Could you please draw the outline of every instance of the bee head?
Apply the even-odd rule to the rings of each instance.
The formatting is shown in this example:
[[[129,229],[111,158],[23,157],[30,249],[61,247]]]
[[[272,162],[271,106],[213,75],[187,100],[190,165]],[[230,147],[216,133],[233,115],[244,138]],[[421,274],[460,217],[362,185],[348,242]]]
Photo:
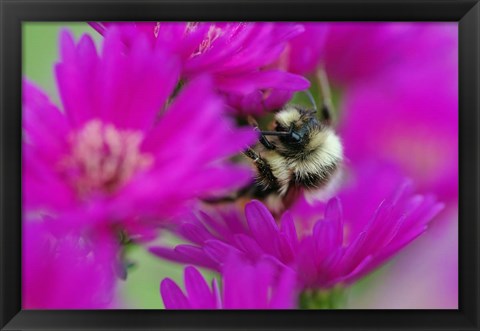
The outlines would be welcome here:
[[[308,145],[311,138],[311,133],[320,130],[321,124],[317,118],[317,114],[315,110],[305,109],[298,106],[288,106],[276,114],[275,119],[275,131],[285,133],[289,133],[279,136],[279,140],[287,149],[297,149],[302,148]]]

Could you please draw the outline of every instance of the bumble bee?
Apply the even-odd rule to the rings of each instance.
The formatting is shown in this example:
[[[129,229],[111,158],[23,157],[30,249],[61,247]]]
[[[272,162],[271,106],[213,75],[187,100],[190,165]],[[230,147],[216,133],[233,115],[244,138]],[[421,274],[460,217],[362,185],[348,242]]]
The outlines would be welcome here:
[[[257,177],[255,182],[248,192],[251,196],[265,201],[273,211],[280,212],[289,207],[302,191],[311,191],[326,187],[338,172],[343,158],[343,149],[339,138],[331,126],[331,113],[329,107],[323,105],[321,119],[316,108],[310,109],[295,105],[288,105],[274,115],[273,131],[263,131],[259,129],[257,123],[251,118],[251,124],[260,132],[260,139],[256,145],[247,149],[244,154],[253,161],[257,171]]]
[[[270,127],[271,131],[264,131],[259,128],[255,119],[249,116],[249,122],[259,133],[259,140],[255,145],[247,148],[244,153],[253,163],[256,169],[257,175],[254,183],[237,192],[233,196],[203,200],[211,203],[233,201],[241,197],[257,198],[264,201],[275,214],[279,214],[289,207],[301,193],[313,193],[317,195],[319,189],[326,189],[335,179],[339,173],[343,159],[343,148],[340,140],[332,127],[332,110],[333,106],[330,95],[330,89],[326,75],[324,71],[320,71],[319,82],[323,103],[319,114],[313,97],[309,91],[305,91],[311,102],[313,108],[289,104],[275,113],[273,122]]]

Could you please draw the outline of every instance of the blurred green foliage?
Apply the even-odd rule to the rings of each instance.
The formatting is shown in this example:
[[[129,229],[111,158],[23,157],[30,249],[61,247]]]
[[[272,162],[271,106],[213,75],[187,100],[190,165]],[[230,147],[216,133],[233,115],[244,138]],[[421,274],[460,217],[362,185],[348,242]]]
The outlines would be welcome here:
[[[86,23],[73,22],[44,22],[36,23],[24,23],[22,27],[22,71],[23,77],[26,77],[38,85],[58,104],[59,97],[56,86],[54,70],[54,65],[59,58],[58,43],[60,31],[66,27],[75,35],[76,40],[84,33],[88,33],[94,37],[94,39],[98,44],[100,40],[100,36],[95,33]]]

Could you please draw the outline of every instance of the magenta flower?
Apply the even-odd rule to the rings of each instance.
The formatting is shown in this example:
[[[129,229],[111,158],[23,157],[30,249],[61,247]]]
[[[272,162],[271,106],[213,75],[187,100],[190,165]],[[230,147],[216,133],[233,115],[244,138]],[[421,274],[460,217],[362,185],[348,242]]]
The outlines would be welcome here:
[[[289,42],[287,52],[283,55],[288,63],[288,69],[292,72],[304,75],[314,72],[315,70],[320,64],[325,47],[326,40],[331,23],[315,23],[312,22],[308,23],[304,23],[304,32],[293,38]]]
[[[443,57],[456,48],[456,23],[407,23],[403,22],[393,23],[378,23],[339,22],[335,23],[311,23],[304,25],[305,32],[292,39],[289,43],[290,52],[288,56],[289,70],[298,73],[305,74],[314,72],[320,65],[324,65],[329,77],[336,86],[349,87],[354,84],[362,85],[367,81],[378,76],[394,67],[410,64],[425,65]]]
[[[285,213],[278,224],[264,205],[257,201],[250,202],[245,208],[246,223],[239,215],[224,214],[217,219],[204,214],[196,220],[180,225],[179,233],[193,244],[180,245],[172,249],[161,247],[154,247],[150,250],[158,256],[180,262],[193,263],[220,271],[227,255],[233,252],[253,261],[266,258],[295,270],[302,288],[329,288],[339,283],[351,283],[380,265],[425,231],[427,224],[443,207],[431,196],[414,194],[411,185],[389,167],[377,167],[367,166],[364,171],[358,173],[353,183],[342,191],[337,198],[331,199],[327,204],[320,202],[309,205],[304,201],[300,201],[290,212]]]
[[[445,58],[436,65],[421,64],[417,66],[399,67],[371,83],[352,88],[344,100],[344,110],[349,113],[344,118],[340,128],[340,134],[344,143],[345,151],[353,165],[373,158],[385,160],[397,164],[405,174],[414,180],[419,190],[433,192],[443,201],[456,204],[458,200],[458,75],[456,54]],[[389,84],[382,83],[388,78]]]
[[[341,93],[339,126],[346,156],[353,164],[371,159],[378,159],[399,164],[407,177],[414,179],[418,189],[427,192],[435,192],[442,201],[456,203],[458,195],[458,159],[458,28],[456,23],[312,23],[305,25],[305,32],[292,39],[289,43],[291,49],[300,49],[304,57],[292,52],[288,59],[290,71],[304,74],[313,73],[320,65],[324,66],[333,88]],[[308,37],[310,42],[304,43]]]
[[[32,220],[25,220],[23,224],[22,255],[22,309],[91,309],[108,308],[112,303],[117,276],[115,263],[117,259],[118,245],[107,235],[96,233],[94,238],[89,239],[71,231],[67,232],[59,231],[55,224],[62,220],[50,220],[43,222]]]
[[[237,256],[231,255],[222,269],[222,289],[220,290],[214,278],[211,289],[198,270],[190,266],[185,269],[184,281],[186,290],[185,295],[175,282],[168,278],[162,280],[160,290],[166,309],[290,309],[296,307],[296,287],[295,274],[290,270],[283,268],[281,272],[275,269],[279,268],[268,261],[260,261],[252,266]]]
[[[420,240],[406,248],[402,254],[396,258],[395,263],[384,269],[376,279],[374,283],[369,286],[368,295],[356,297],[349,296],[349,307],[367,309],[426,309],[459,309],[458,294],[459,285],[458,278],[458,224],[452,213],[457,214],[456,210],[445,210],[437,217],[433,224]],[[413,256],[420,263],[412,263]]]
[[[159,258],[218,271],[220,277],[210,285],[194,266],[184,269],[184,289],[168,278],[161,281],[160,290],[166,309],[252,309],[331,308],[337,304],[337,293],[404,251],[384,274],[397,274],[383,284],[405,283],[430,269],[431,283],[417,285],[425,290],[449,281],[435,303],[443,307],[442,294],[457,295],[458,274],[451,272],[439,277],[431,276],[443,266],[457,266],[456,249],[455,224],[441,220],[455,219],[458,193],[458,25],[451,23],[214,23],[150,22],[118,23],[90,23],[104,38],[99,52],[90,37],[84,36],[76,43],[67,31],[60,36],[60,60],[54,68],[62,104],[58,107],[35,85],[25,80],[23,88],[22,192],[23,196],[22,296],[24,309],[93,309],[114,307],[117,280],[127,275],[126,245],[154,240],[160,230],[178,235],[183,244],[156,243],[149,250]],[[238,128],[231,115],[260,114],[283,107],[296,93],[311,86],[302,74],[314,79],[322,67],[327,72],[338,112],[334,118],[345,152],[344,171],[334,193],[325,200],[313,194],[301,195],[281,217],[274,216],[260,200],[245,204],[243,197],[230,205],[206,204],[202,198],[227,196],[253,182],[253,168],[232,158],[259,139],[252,127]],[[409,245],[423,233],[444,207],[437,197],[448,204],[438,226],[416,245]],[[430,245],[435,248],[442,237],[445,248],[434,254],[424,251]],[[399,276],[400,271],[411,268],[410,278]],[[268,129],[267,118],[258,118],[263,128]]]
[[[326,205],[324,221],[316,222],[310,235],[304,238],[300,243],[296,259],[297,271],[302,283],[309,287],[330,287],[338,283],[350,284],[376,268],[424,232],[429,222],[436,216],[443,206],[432,197],[413,194],[410,182],[404,182],[390,195],[385,198],[368,218],[359,218],[368,208],[368,202],[365,209],[359,208],[352,208],[354,196],[345,191],[344,214],[339,200],[332,200]],[[361,199],[357,193],[356,198]]]
[[[61,59],[56,68],[58,85],[63,104],[62,111],[53,105],[41,91],[30,83],[24,83],[23,98],[24,115],[23,172],[24,206],[30,214],[62,215],[71,223],[107,220],[134,234],[149,235],[156,221],[169,218],[187,206],[196,198],[237,188],[251,179],[251,170],[228,163],[224,158],[240,152],[256,138],[251,129],[237,129],[223,114],[222,101],[213,93],[211,80],[206,77],[198,77],[187,84],[173,100],[171,96],[178,83],[180,66],[176,58],[159,48],[152,48],[142,35],[132,40],[133,46],[127,50],[118,31],[112,29],[106,34],[102,54],[98,55],[90,37],[84,36],[76,46],[70,34],[66,32],[61,35]],[[49,194],[45,194],[45,188],[49,188]]]
[[[299,24],[285,23],[179,23],[158,22],[160,23],[90,23],[94,28],[102,34],[106,33],[110,28],[115,27],[120,29],[125,44],[131,45],[133,39],[139,35],[146,35],[155,47],[172,52],[180,57],[182,62],[181,75],[183,79],[188,80],[207,73],[213,76],[215,87],[226,95],[230,106],[239,111],[247,113],[276,109],[287,101],[295,91],[303,90],[309,88],[309,82],[302,77],[288,72],[278,61],[289,40],[303,31],[303,27]]]

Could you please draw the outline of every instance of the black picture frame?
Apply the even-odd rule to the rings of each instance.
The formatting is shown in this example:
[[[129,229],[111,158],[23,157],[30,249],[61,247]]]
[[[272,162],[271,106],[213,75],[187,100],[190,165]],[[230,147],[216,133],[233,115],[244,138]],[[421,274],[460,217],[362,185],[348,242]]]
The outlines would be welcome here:
[[[400,0],[389,1],[333,0],[326,1],[290,0],[234,0],[230,1],[212,0],[136,0],[107,1],[77,0],[72,1],[46,0],[0,0],[1,34],[0,182],[0,233],[1,237],[0,256],[0,330],[103,330],[107,329],[136,330],[188,330],[211,329],[234,330],[369,329],[480,330],[479,220],[479,186],[480,42],[480,3],[472,0],[424,0],[420,1]],[[21,311],[21,21],[123,21],[127,20],[184,20],[313,21],[459,21],[459,170],[459,310],[326,310],[266,311],[166,311],[144,310],[51,311]]]

